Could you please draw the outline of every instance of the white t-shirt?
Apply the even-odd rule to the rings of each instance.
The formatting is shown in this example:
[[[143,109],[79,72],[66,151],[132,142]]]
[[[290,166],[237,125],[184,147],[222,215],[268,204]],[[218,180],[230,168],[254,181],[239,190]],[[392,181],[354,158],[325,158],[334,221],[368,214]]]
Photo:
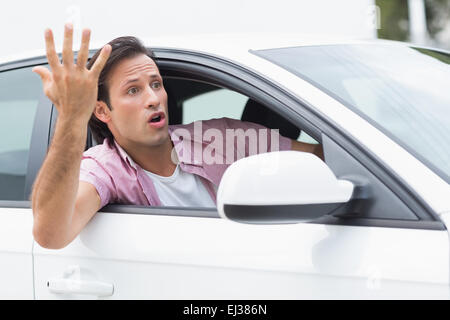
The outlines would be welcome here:
[[[198,176],[194,174],[185,172],[180,169],[178,164],[172,176],[166,177],[157,175],[148,171],[144,170],[153,182],[157,193],[163,206],[180,206],[203,207],[215,207],[215,204],[206,188]]]

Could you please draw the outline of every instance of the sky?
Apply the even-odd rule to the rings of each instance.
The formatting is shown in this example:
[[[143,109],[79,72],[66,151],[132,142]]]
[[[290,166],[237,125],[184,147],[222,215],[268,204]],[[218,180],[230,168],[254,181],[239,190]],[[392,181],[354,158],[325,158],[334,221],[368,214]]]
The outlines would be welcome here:
[[[359,38],[374,38],[376,33],[374,13],[374,0],[276,0],[191,0],[187,1],[173,0],[155,1],[129,0],[125,1],[95,0],[58,0],[46,0],[34,1],[16,0],[3,3],[0,13],[0,29],[2,42],[0,56],[4,57],[44,48],[43,35],[45,28],[51,27],[54,32],[57,44],[62,42],[64,22],[71,21],[75,24],[75,43],[79,39],[81,28],[91,27],[93,40],[106,42],[118,36],[131,35],[143,38],[159,37],[167,35],[181,36],[187,34],[258,32],[280,32],[335,35],[341,35]]]

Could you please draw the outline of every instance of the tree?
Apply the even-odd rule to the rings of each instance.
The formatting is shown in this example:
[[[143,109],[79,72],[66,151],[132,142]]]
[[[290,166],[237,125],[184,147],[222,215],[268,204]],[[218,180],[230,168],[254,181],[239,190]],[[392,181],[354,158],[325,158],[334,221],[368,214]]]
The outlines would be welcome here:
[[[380,9],[380,22],[381,24],[377,34],[379,38],[403,41],[410,41],[409,32],[408,1],[406,0],[376,0],[376,4]],[[439,46],[450,47],[450,39],[443,40],[438,37],[441,32],[446,29],[450,29],[450,0],[424,0],[426,13],[427,25],[427,30],[432,40],[441,40],[441,43],[435,43]]]

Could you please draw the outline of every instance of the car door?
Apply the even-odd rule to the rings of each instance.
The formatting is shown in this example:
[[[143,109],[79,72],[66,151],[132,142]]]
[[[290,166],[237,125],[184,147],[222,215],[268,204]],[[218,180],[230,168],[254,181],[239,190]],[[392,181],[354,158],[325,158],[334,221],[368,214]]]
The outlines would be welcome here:
[[[38,103],[42,93],[42,87],[38,76],[31,72],[30,62],[24,63],[13,63],[0,66],[0,210],[0,299],[34,299],[32,248],[33,243],[32,230],[32,214],[27,192],[31,170],[33,166],[31,145],[34,127],[39,126]],[[45,144],[40,146],[45,148]]]
[[[71,244],[60,250],[51,250],[33,245],[36,299],[246,299],[355,298],[449,298],[449,249],[448,234],[444,224],[436,217],[414,205],[414,199],[408,198],[377,163],[369,162],[363,152],[356,152],[339,132],[334,136],[325,122],[308,107],[276,87],[242,68],[216,58],[183,52],[157,51],[162,74],[206,82],[239,92],[266,105],[295,123],[324,146],[327,163],[338,177],[353,176],[362,184],[371,184],[371,192],[362,216],[329,216],[315,222],[280,225],[259,225],[241,224],[219,218],[216,210],[207,208],[147,207],[110,205],[102,209]]]

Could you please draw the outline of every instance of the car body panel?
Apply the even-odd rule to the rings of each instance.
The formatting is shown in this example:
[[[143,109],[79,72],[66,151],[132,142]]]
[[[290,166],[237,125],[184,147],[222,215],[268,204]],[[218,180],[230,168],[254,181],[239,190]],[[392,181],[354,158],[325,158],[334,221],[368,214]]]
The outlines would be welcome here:
[[[365,227],[333,226],[303,223],[286,225],[253,225],[241,224],[220,219],[170,216],[133,215],[102,212],[96,215],[75,241],[62,250],[45,249],[36,244],[34,251],[34,267],[37,299],[79,298],[75,296],[50,293],[46,285],[49,279],[61,277],[67,268],[74,265],[80,269],[79,277],[114,284],[113,299],[174,299],[193,298],[197,299],[262,298],[274,299],[293,298],[377,298],[384,297],[449,298],[449,244],[447,231]]]
[[[34,294],[32,248],[33,244],[32,227],[33,219],[31,209],[19,208],[7,208],[1,207],[0,212],[0,299],[34,299]]]

